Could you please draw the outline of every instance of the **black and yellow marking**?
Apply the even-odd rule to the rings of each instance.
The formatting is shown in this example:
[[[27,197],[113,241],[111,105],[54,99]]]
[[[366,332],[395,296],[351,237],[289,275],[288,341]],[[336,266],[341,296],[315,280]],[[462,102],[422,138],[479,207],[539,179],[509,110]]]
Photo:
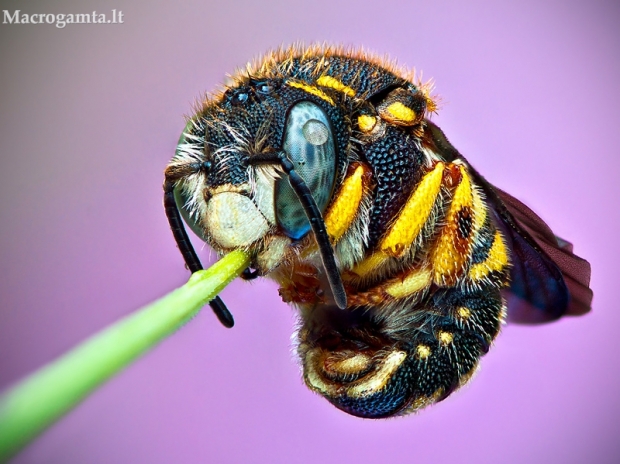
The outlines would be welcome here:
[[[324,181],[309,193],[325,193],[329,198],[318,214],[307,214],[314,224],[322,222],[334,247],[323,256],[339,258],[337,264],[327,270],[318,259],[315,235],[310,233],[297,239],[270,240],[270,236],[287,235],[276,223],[266,238],[249,247],[261,272],[269,272],[280,285],[283,300],[297,303],[302,313],[298,347],[307,385],[350,414],[379,418],[414,411],[444,398],[471,376],[479,359],[498,333],[504,311],[500,288],[507,282],[510,250],[495,226],[495,218],[462,157],[425,115],[436,108],[426,88],[383,62],[344,50],[315,47],[306,50],[279,51],[267,57],[261,65],[235,76],[233,85],[203,109],[195,120],[206,124],[195,128],[198,152],[208,143],[217,148],[239,143],[229,129],[245,130],[258,151],[278,147],[289,129],[287,114],[298,101],[308,100],[325,111],[334,140],[334,182],[327,193]],[[232,160],[205,177],[211,192],[223,185],[249,185],[249,176],[242,158]],[[347,310],[335,312],[324,277],[326,273],[342,277],[347,295]],[[283,215],[277,215],[271,222],[277,223]]]
[[[286,84],[290,87],[301,89],[310,94],[320,98],[334,106],[335,104],[334,100],[328,95],[320,89],[318,87],[301,82],[295,81],[288,81]]]
[[[509,264],[509,252],[503,237],[499,230],[496,230],[494,236],[493,244],[488,252],[487,258],[483,262],[472,265],[469,270],[468,276],[472,281],[477,282],[485,278],[493,272],[505,270]]]
[[[465,168],[461,165],[460,169],[461,179],[454,192],[452,200],[445,218],[445,225],[442,230],[431,253],[431,260],[434,271],[434,282],[441,286],[450,286],[455,284],[462,274],[468,259],[471,247],[470,235],[471,227],[471,217],[474,205],[471,180]]]
[[[369,178],[371,174],[369,168],[359,163],[355,163],[349,168],[349,172],[331,204],[324,218],[327,232],[333,243],[338,242],[350,227],[357,215],[363,198],[364,192],[368,187]]]
[[[350,97],[354,97],[356,94],[355,90],[350,87],[345,85],[339,80],[331,76],[323,75],[317,79],[316,84],[323,87],[328,87],[343,93]]]
[[[412,92],[403,88],[398,88],[391,92],[382,103],[377,106],[377,111],[381,118],[390,123],[400,126],[412,126],[418,123],[423,119],[426,106],[426,97]]]
[[[358,126],[361,131],[365,133],[370,133],[376,127],[377,121],[377,117],[370,115],[363,114],[358,116],[357,123],[358,121]]]
[[[374,271],[391,257],[400,257],[407,253],[427,222],[440,193],[445,165],[440,161],[430,171],[425,174],[407,201],[389,230],[379,245],[379,249],[357,265],[352,271],[359,276],[365,276]]]

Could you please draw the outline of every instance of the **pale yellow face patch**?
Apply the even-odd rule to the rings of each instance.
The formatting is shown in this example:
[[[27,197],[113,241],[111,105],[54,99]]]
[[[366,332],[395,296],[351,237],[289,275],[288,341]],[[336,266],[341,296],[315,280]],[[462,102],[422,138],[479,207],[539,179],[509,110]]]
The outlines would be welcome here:
[[[206,227],[214,242],[220,247],[229,249],[247,246],[262,238],[270,229],[268,222],[251,199],[244,195],[232,192],[216,193],[209,201],[206,210]]]

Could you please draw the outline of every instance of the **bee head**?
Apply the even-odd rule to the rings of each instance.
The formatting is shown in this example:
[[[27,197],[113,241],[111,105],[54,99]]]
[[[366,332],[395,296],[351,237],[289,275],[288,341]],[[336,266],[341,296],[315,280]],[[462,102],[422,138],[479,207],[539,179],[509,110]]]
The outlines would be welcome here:
[[[305,84],[278,78],[259,80],[249,78],[226,91],[216,100],[207,102],[189,121],[179,141],[175,157],[170,166],[202,162],[203,168],[193,172],[180,179],[175,188],[175,197],[181,213],[194,231],[218,251],[228,251],[239,247],[256,253],[268,237],[278,235],[293,242],[301,239],[312,229],[307,214],[287,177],[282,171],[279,161],[284,157],[291,162],[295,171],[301,176],[320,212],[324,211],[331,196],[337,179],[345,170],[348,133],[345,116],[340,105],[335,105],[332,98],[324,94],[314,95],[299,87]]]

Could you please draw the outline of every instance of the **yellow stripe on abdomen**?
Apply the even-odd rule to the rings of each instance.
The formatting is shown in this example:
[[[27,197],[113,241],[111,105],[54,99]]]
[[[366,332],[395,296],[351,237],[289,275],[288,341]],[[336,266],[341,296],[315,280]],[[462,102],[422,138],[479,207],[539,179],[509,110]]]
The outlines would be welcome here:
[[[494,271],[501,271],[507,267],[509,263],[509,256],[507,247],[499,230],[495,232],[494,240],[486,260],[481,263],[479,263],[472,265],[468,273],[468,277],[474,282],[479,281],[487,276]]]

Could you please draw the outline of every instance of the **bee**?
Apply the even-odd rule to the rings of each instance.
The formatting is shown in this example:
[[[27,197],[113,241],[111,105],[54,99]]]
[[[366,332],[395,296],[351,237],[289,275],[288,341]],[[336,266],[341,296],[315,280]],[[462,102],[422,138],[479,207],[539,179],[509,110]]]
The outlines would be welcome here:
[[[429,117],[438,108],[429,85],[417,81],[411,73],[363,52],[317,45],[276,50],[232,77],[232,81],[221,93],[206,99],[189,120],[165,173],[164,204],[174,237],[191,273],[203,269],[184,228],[183,222],[220,254],[241,248],[251,255],[251,266],[241,275],[245,280],[264,275],[278,282],[281,299],[299,308],[300,320],[296,347],[307,386],[346,413],[369,419],[409,414],[444,399],[470,379],[499,332],[507,312],[516,322],[539,323],[588,312],[591,306],[590,265],[573,253],[571,244],[555,236],[548,226],[524,204],[486,181],[457,150]],[[218,297],[209,303],[224,326],[231,327],[234,319]]]

